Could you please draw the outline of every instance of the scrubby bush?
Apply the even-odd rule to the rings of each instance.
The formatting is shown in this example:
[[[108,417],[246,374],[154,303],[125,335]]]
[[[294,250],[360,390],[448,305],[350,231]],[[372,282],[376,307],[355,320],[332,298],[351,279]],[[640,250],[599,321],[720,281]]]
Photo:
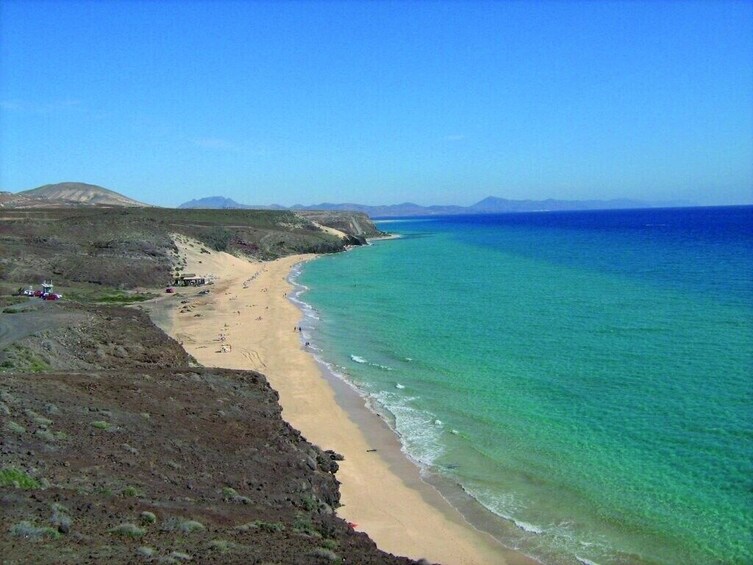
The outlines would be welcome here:
[[[124,523],[107,530],[111,533],[124,536],[131,537],[142,537],[146,532],[146,530],[135,525],[131,523]]]
[[[20,470],[13,468],[4,468],[0,470],[0,486],[10,486],[23,489],[35,489],[40,488],[40,484],[37,480]]]
[[[16,422],[12,421],[8,421],[10,422],[7,422],[5,428],[14,433],[21,434],[25,433],[26,429],[22,426]]]
[[[178,517],[172,517],[164,522],[162,529],[164,531],[176,531],[188,534],[194,532],[204,530],[205,526],[200,522]]]
[[[10,533],[15,536],[22,537],[28,539],[38,539],[43,537],[55,539],[60,538],[60,534],[55,528],[44,526],[40,527],[36,526],[30,521],[22,521],[10,528]]]

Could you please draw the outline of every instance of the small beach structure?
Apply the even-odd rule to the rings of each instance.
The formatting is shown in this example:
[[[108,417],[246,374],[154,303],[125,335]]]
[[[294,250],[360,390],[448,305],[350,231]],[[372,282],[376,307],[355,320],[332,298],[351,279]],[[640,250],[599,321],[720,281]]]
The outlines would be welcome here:
[[[201,276],[191,273],[185,273],[187,274],[180,275],[176,277],[174,282],[174,286],[201,286],[207,284],[206,277]]]

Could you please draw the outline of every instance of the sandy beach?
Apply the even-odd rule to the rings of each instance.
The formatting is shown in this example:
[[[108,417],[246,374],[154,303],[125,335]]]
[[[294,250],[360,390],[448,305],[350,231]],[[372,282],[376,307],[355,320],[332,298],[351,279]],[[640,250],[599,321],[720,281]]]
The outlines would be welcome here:
[[[239,369],[252,369],[263,373],[280,396],[284,418],[310,441],[345,456],[336,477],[341,483],[342,506],[337,514],[371,536],[380,548],[391,553],[448,564],[518,564],[535,562],[502,546],[490,536],[475,529],[431,486],[420,479],[418,468],[401,453],[398,439],[376,415],[371,413],[354,395],[336,391],[313,356],[307,352],[297,328],[302,316],[300,311],[287,297],[293,290],[288,278],[292,267],[313,256],[291,256],[271,262],[251,262],[223,253],[200,253],[200,245],[180,238],[177,243],[186,262],[185,271],[212,277],[214,284],[199,288],[178,288],[176,294],[162,296],[150,310],[155,321],[203,365]]]

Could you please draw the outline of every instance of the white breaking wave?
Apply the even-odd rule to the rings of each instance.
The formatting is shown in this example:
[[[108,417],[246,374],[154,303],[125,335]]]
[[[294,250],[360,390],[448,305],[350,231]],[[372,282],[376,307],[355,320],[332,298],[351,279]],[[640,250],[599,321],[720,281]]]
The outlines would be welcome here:
[[[362,357],[351,353],[350,358],[355,362],[361,364],[365,364],[382,370],[389,371],[393,371],[395,370],[391,367],[377,363],[373,363]]]
[[[421,465],[430,466],[445,452],[440,439],[443,432],[441,427],[432,424],[436,419],[435,415],[413,408],[412,404],[417,398],[392,391],[383,391],[373,395],[374,399],[394,417],[394,429],[400,437],[404,452],[412,459]]]
[[[513,519],[513,522],[521,529],[527,532],[538,534],[542,534],[545,530],[543,528],[523,521]]]

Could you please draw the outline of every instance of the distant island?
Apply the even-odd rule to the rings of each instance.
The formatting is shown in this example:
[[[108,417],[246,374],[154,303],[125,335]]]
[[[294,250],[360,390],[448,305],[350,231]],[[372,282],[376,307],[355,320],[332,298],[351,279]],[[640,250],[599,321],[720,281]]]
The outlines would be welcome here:
[[[392,205],[372,206],[353,203],[323,203],[309,206],[299,205],[288,207],[277,205],[264,206],[242,204],[221,195],[192,200],[181,204],[178,208],[233,209],[262,209],[298,211],[302,210],[343,211],[362,212],[373,218],[475,214],[489,214],[526,212],[645,208],[656,207],[679,207],[693,205],[688,202],[670,202],[654,203],[625,199],[603,200],[559,200],[555,199],[539,200],[514,200],[490,196],[470,206],[444,205],[423,206],[409,202]]]

